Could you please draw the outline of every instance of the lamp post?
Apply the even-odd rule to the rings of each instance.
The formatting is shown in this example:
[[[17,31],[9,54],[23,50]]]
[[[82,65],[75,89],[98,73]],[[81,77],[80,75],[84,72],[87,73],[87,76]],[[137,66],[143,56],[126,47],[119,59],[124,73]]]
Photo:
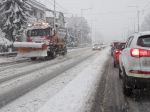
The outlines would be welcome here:
[[[56,0],[54,0],[54,18],[53,23],[54,21],[53,25],[54,23],[54,31],[56,31],[56,25],[55,27],[56,21]]]
[[[138,6],[129,6],[127,7],[132,7],[136,8],[137,12],[137,31],[140,32],[140,11]]]

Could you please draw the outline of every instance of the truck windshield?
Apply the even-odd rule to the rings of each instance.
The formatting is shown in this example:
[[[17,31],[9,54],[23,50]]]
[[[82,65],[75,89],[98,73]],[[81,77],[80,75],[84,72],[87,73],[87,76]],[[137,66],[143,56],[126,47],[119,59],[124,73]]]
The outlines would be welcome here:
[[[50,36],[51,32],[50,34],[50,29],[31,29],[33,30],[29,30],[27,31],[27,35],[28,37],[33,36],[31,37],[36,36]]]

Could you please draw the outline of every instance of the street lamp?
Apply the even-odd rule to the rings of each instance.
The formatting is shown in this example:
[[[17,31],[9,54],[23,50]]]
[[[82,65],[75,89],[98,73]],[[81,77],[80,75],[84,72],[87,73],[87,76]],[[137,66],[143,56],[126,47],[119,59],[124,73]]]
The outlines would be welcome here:
[[[137,26],[138,30],[137,28],[138,32],[140,32],[140,11],[138,6],[129,6],[127,7],[132,7],[136,8],[137,12]]]
[[[56,25],[55,27],[56,21],[56,0],[52,1],[54,2],[54,13],[53,11],[54,15],[54,18],[53,23],[54,21],[53,25],[54,24],[53,28],[54,26],[54,30],[56,33]]]

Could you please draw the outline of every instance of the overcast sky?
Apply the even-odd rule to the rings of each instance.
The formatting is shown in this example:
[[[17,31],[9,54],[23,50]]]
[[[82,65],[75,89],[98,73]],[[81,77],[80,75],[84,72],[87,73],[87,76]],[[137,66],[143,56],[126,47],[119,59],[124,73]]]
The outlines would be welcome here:
[[[119,40],[123,40],[128,37],[126,36],[129,28],[129,30],[133,30],[134,28],[134,24],[136,24],[137,20],[136,12],[136,8],[134,7],[128,7],[131,6],[139,6],[140,11],[141,10],[147,8],[145,9],[147,10],[141,11],[140,18],[141,21],[139,22],[142,22],[144,16],[148,11],[148,7],[150,11],[150,0],[56,0],[57,4],[57,10],[67,13],[66,16],[70,16],[72,15],[77,16],[81,16],[81,9],[86,9],[90,8],[93,10],[85,10],[83,11],[83,15],[88,21],[93,30],[92,29],[93,32],[92,37],[102,41]],[[52,9],[53,8],[52,5],[51,6],[53,0],[41,0],[39,1],[44,1],[48,7]]]

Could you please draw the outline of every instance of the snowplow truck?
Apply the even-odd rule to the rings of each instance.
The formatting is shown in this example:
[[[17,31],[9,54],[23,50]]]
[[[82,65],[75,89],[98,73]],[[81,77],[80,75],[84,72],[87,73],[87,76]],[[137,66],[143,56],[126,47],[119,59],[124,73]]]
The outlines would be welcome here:
[[[43,57],[47,59],[51,58],[55,58],[58,54],[61,55],[65,55],[67,53],[66,40],[66,32],[65,28],[59,28],[56,30],[47,23],[41,22],[39,24],[39,22],[35,24],[34,24],[25,31],[26,37],[26,42],[14,42],[14,47],[17,48],[18,53],[17,56],[17,57],[30,58],[32,59],[30,60],[35,60],[36,58]]]

